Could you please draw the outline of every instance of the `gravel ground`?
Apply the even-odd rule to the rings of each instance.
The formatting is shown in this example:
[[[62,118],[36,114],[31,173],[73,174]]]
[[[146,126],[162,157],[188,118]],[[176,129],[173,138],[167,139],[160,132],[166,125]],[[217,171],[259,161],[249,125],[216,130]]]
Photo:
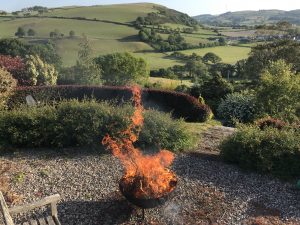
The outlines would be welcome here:
[[[199,154],[181,154],[177,155],[173,165],[173,170],[177,173],[179,180],[178,185],[173,195],[165,205],[159,208],[147,210],[145,220],[141,221],[141,210],[134,207],[127,202],[118,190],[118,181],[122,175],[122,168],[118,160],[108,154],[101,154],[95,151],[85,151],[81,149],[70,149],[57,152],[49,150],[39,151],[31,150],[13,154],[7,154],[1,157],[0,160],[7,160],[11,161],[13,169],[10,175],[12,179],[12,190],[23,196],[23,202],[30,202],[52,194],[60,193],[62,200],[58,205],[59,217],[63,225],[130,224],[158,224],[183,225],[206,224],[245,224],[249,218],[261,216],[272,216],[279,217],[284,221],[293,221],[289,224],[300,224],[300,191],[295,189],[293,185],[262,175],[243,172],[237,167],[225,164],[218,160],[203,157]],[[48,212],[41,210],[25,215],[21,215],[14,220],[18,223],[23,221],[28,217],[37,217]]]

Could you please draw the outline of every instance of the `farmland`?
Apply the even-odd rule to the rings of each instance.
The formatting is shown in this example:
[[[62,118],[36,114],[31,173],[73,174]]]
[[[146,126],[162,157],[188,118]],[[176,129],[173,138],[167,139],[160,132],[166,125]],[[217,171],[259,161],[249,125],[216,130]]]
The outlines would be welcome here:
[[[37,32],[34,37],[27,37],[23,38],[26,42],[33,43],[46,41],[50,39],[49,33],[55,30],[63,34],[63,37],[51,39],[56,43],[58,53],[62,57],[64,66],[71,66],[76,62],[78,49],[78,44],[80,43],[82,34],[85,34],[89,39],[93,47],[93,54],[94,56],[117,52],[130,52],[145,59],[149,63],[150,69],[167,68],[176,65],[180,65],[183,63],[167,56],[173,52],[163,53],[157,52],[148,44],[140,41],[138,35],[138,30],[131,24],[139,16],[145,16],[151,12],[156,12],[155,4],[144,3],[138,4],[125,4],[101,6],[79,7],[68,7],[51,9],[47,12],[39,16],[32,14],[32,16],[26,17],[20,14],[16,18],[9,14],[5,17],[0,17],[0,34],[1,38],[13,37],[19,26],[26,30],[33,29]],[[249,50],[248,48],[230,47],[223,47],[196,49],[184,51],[187,54],[194,52],[202,55],[208,52],[213,52],[220,55],[224,62],[230,63],[234,63],[238,60],[246,57]],[[213,42],[207,38],[217,38],[217,34],[210,30],[201,28],[191,34],[181,33],[187,43],[197,46],[200,43],[205,44]],[[188,28],[188,26],[172,23],[166,23],[161,26],[173,29],[181,29]],[[75,33],[75,37],[71,38],[68,35],[72,29]],[[167,35],[162,34],[162,38],[167,38]]]

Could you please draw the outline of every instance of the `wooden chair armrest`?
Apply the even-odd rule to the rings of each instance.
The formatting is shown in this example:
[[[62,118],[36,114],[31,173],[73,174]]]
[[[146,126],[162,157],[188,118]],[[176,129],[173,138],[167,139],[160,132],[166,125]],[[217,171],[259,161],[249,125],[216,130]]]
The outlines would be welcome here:
[[[1,191],[0,192],[0,201],[1,211],[3,215],[4,219],[4,223],[7,225],[14,225],[12,218],[10,215],[9,210],[6,203],[3,195]]]
[[[13,214],[22,213],[32,210],[36,208],[39,208],[50,204],[51,206],[51,212],[52,216],[57,217],[57,203],[60,199],[60,195],[58,194],[54,194],[56,195],[49,196],[36,202],[20,206],[17,206],[9,209],[9,213],[13,215]]]

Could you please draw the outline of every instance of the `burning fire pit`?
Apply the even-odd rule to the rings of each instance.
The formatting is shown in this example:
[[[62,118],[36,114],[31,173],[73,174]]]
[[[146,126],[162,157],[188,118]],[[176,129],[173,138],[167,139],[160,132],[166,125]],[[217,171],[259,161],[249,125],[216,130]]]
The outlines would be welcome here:
[[[140,185],[137,184],[140,183],[140,179],[136,177],[130,177],[128,178],[122,178],[119,183],[119,187],[121,192],[126,199],[133,204],[143,209],[154,208],[164,204],[171,196],[176,187],[177,183],[176,179],[170,181],[169,186],[170,186],[170,190],[162,195],[158,197],[148,196],[147,195],[139,197],[138,197],[134,194],[141,189]],[[133,181],[130,183],[128,183],[128,180]]]
[[[124,174],[119,183],[119,187],[121,192],[126,199],[133,204],[143,209],[143,216],[144,214],[144,209],[156,207],[165,203],[174,191],[177,184],[177,179],[175,173],[168,168],[172,163],[174,159],[174,154],[167,150],[160,150],[156,155],[145,155],[137,148],[133,145],[137,141],[144,121],[143,116],[143,108],[141,104],[141,90],[137,87],[133,87],[132,89],[135,108],[134,114],[131,118],[131,123],[126,130],[119,132],[118,137],[112,137],[108,134],[102,139],[102,144],[112,151],[113,155],[119,158],[124,167]]]

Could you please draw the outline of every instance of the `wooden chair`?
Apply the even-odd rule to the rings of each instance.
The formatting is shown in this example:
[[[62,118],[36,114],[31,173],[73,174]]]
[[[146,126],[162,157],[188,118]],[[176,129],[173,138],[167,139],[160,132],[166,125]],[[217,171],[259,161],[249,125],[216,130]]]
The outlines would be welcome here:
[[[57,203],[60,199],[60,195],[56,194],[45,198],[39,201],[21,206],[17,206],[12,208],[8,208],[2,193],[0,190],[0,206],[2,214],[4,219],[5,225],[14,225],[12,218],[12,215],[16,214],[21,213],[27,212],[36,208],[39,208],[48,205],[52,206],[51,207],[51,216],[40,218],[36,220],[32,220],[19,225],[61,225],[61,224],[58,219],[57,210]]]

